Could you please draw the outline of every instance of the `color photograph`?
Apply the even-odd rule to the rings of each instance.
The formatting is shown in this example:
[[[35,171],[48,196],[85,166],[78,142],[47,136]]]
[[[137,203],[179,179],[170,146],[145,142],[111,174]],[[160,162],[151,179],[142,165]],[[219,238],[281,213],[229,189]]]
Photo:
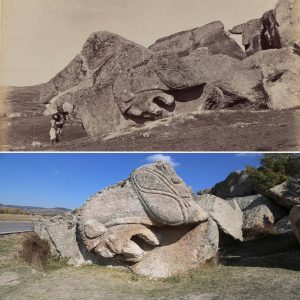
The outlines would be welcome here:
[[[298,299],[300,287],[300,232],[299,228],[300,214],[300,158],[299,154],[229,153],[194,153],[82,154],[0,154],[0,181],[3,185],[0,191],[0,299],[9,299],[140,299]]]

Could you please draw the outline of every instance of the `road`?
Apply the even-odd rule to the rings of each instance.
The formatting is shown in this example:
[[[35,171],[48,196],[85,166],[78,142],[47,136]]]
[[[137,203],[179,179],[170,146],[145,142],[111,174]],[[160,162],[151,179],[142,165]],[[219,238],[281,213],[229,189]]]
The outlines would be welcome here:
[[[0,234],[5,234],[19,232],[33,231],[34,222],[26,222],[8,221],[0,221]]]

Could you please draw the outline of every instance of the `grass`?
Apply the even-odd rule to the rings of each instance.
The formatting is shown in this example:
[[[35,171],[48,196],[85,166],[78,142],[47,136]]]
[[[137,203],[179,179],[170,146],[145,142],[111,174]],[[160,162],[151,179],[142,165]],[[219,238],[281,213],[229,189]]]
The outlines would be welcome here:
[[[231,261],[227,266],[222,264],[209,266],[180,275],[165,279],[151,279],[137,275],[125,270],[94,265],[78,267],[66,266],[66,262],[53,257],[43,273],[39,272],[32,274],[30,270],[21,264],[5,262],[6,268],[0,270],[0,278],[2,271],[12,270],[22,275],[21,281],[17,286],[0,288],[0,299],[31,299],[87,299],[128,299],[202,299],[252,299],[300,299],[300,272],[287,268],[277,266],[273,267],[269,264],[264,266],[259,266],[259,262],[268,259],[269,263],[284,259],[289,256],[296,258],[300,260],[300,247],[294,249],[291,253],[287,252],[276,254],[276,245],[282,241],[276,240],[274,246],[272,255],[262,256],[271,252],[271,242],[267,241],[267,250],[256,252],[255,255],[262,255],[259,259],[254,257],[252,266]],[[22,235],[11,235],[0,239],[0,257],[8,252],[12,255],[18,248],[18,244]],[[257,247],[262,249],[264,241],[260,241]],[[253,250],[253,242],[247,246]],[[236,247],[232,253],[238,254]],[[292,260],[290,264],[296,264]]]
[[[37,221],[44,217],[43,216],[37,215],[25,215],[7,214],[0,214],[0,221]]]
[[[300,125],[300,108],[283,111],[256,111],[251,112],[243,110],[239,111],[232,111],[212,112],[183,118],[179,117],[159,123],[148,123],[135,129],[120,132],[120,135],[105,140],[100,136],[88,137],[79,123],[72,122],[66,123],[61,141],[53,146],[49,141],[50,117],[41,115],[12,119],[3,120],[2,134],[7,133],[7,140],[3,143],[2,150],[11,151],[21,150],[28,151],[146,151],[167,151],[171,150],[184,151],[269,151],[291,150],[295,151],[300,148],[299,136],[297,130]],[[42,147],[32,147],[33,140],[41,143]],[[29,104],[34,108],[35,103],[30,102]],[[180,127],[180,136],[178,133]]]

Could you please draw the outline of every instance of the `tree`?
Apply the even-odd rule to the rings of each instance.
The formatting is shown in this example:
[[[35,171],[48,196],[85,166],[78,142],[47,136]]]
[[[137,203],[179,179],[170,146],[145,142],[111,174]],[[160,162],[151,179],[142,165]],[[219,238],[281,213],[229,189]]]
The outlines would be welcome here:
[[[260,193],[281,183],[287,180],[300,174],[300,158],[299,154],[283,153],[276,154],[264,154],[260,161],[261,165],[258,169],[251,166],[247,166],[246,170],[248,174],[250,179],[254,183],[256,191]]]

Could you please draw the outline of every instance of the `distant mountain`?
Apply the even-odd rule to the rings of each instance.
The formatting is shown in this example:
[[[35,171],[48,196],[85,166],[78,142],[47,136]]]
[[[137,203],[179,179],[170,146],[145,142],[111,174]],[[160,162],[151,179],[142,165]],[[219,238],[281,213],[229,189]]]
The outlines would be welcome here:
[[[14,101],[19,102],[17,101],[23,102],[30,101],[37,102],[39,101],[40,93],[40,92],[45,84],[38,84],[40,85],[29,86],[19,87],[11,86],[7,86],[4,88],[5,92],[5,100],[10,102]]]
[[[29,212],[36,214],[49,215],[64,215],[69,212],[71,211],[71,209],[59,207],[50,208],[46,208],[33,206],[25,206],[11,205],[1,204],[0,202],[0,208],[13,208],[20,209],[24,211]]]

